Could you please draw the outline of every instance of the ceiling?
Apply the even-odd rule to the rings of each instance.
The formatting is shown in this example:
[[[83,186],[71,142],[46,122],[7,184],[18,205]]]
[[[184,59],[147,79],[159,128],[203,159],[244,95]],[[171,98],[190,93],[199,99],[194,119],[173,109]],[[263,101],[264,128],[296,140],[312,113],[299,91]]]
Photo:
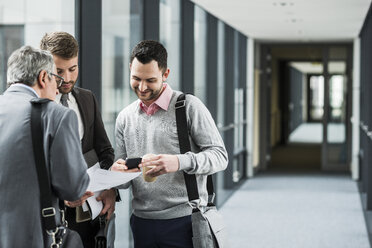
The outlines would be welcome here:
[[[311,73],[316,74],[322,74],[323,72],[323,64],[318,62],[291,62],[290,65],[303,73],[307,74]],[[346,63],[342,61],[332,61],[328,63],[328,73],[336,73],[345,74],[346,70]]]
[[[354,39],[358,36],[371,3],[371,0],[284,0],[280,1],[274,0],[192,0],[192,1],[223,21],[248,36],[254,39],[276,41],[294,41],[305,42],[328,41],[342,41]]]

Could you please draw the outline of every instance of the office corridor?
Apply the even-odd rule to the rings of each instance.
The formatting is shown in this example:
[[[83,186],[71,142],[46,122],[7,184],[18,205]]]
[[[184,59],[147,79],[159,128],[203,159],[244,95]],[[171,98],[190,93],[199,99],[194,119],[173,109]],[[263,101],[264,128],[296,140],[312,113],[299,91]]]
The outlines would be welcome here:
[[[311,173],[304,174],[263,173],[245,182],[220,209],[225,218],[228,231],[231,248],[247,247],[258,248],[369,248],[368,237],[359,195],[356,183],[346,175]]]

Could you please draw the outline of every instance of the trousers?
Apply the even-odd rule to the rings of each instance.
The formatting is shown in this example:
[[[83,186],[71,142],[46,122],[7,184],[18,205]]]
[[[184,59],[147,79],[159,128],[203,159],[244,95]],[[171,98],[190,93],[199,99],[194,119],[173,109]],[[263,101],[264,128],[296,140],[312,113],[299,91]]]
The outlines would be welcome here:
[[[173,219],[146,219],[138,217],[132,214],[130,221],[132,231],[134,240],[134,247],[137,248],[193,248],[192,241],[192,229],[191,216],[180,217]]]

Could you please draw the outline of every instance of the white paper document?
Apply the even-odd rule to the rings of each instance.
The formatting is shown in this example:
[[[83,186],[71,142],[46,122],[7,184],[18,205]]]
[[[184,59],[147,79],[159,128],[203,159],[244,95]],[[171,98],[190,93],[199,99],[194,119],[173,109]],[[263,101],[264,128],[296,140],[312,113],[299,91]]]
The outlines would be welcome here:
[[[103,191],[98,191],[93,193],[95,194],[91,197],[87,199],[87,201],[89,204],[91,211],[92,220],[93,219],[95,219],[99,214],[103,208],[103,204],[102,201],[97,201],[96,199],[100,194]]]
[[[139,176],[143,172],[127,173],[120,172],[114,171],[104,170],[100,168],[99,163],[97,163],[88,169],[87,172],[90,178],[90,182],[88,186],[87,191],[94,192],[94,196],[87,199],[92,213],[92,219],[95,219],[101,211],[103,207],[102,201],[97,201],[96,199],[103,190],[108,189],[121,185],[130,181]]]
[[[98,163],[88,169],[87,172],[90,178],[90,183],[89,183],[87,191],[90,191],[95,192],[103,190],[112,188],[123,184],[128,182],[132,180],[141,174],[143,172],[126,173],[122,172],[112,171],[101,169]]]

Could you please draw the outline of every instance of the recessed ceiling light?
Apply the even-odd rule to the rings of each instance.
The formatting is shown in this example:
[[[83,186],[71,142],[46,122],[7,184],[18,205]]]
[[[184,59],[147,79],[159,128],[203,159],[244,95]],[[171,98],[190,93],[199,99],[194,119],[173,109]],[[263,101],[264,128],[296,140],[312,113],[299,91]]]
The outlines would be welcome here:
[[[278,1],[280,2],[273,2],[274,7],[275,6],[279,6],[283,7],[288,6],[292,6],[295,4],[292,2]]]
[[[296,18],[292,18],[288,19],[285,19],[285,22],[295,23],[299,23],[303,21],[302,19]]]

